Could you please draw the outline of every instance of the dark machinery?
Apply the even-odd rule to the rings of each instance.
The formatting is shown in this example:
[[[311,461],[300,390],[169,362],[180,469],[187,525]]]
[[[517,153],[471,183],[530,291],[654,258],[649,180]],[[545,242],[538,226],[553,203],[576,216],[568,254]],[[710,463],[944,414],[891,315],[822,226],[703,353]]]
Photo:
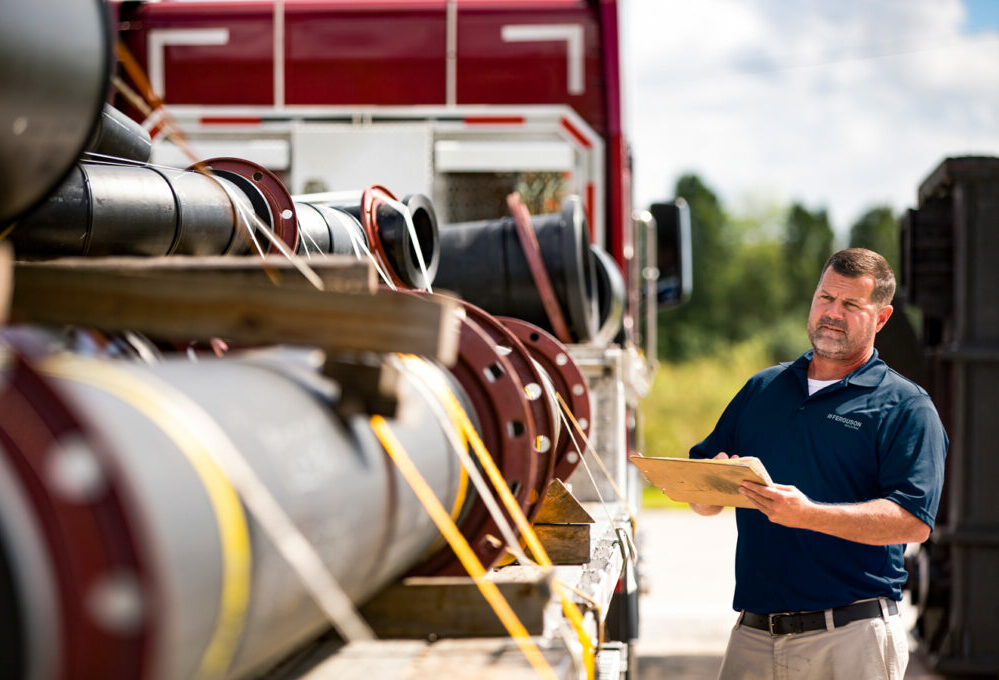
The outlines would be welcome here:
[[[918,188],[918,209],[910,210],[902,222],[902,264],[900,298],[919,310],[922,325],[918,344],[893,345],[889,350],[903,356],[902,370],[925,386],[932,395],[950,438],[944,494],[935,531],[910,563],[910,587],[919,612],[917,631],[921,649],[939,671],[951,675],[999,674],[999,639],[995,634],[999,620],[999,506],[995,501],[995,483],[999,478],[999,460],[994,451],[999,435],[999,419],[995,418],[994,407],[999,377],[999,269],[995,265],[999,249],[999,157],[962,157],[945,159]],[[910,332],[895,335],[900,339],[916,337]]]

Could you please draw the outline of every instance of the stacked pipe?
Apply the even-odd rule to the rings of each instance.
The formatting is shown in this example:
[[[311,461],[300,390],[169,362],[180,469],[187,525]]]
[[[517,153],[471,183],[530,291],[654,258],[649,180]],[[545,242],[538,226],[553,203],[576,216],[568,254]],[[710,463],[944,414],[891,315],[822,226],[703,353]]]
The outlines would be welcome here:
[[[437,271],[436,285],[455,292],[465,299],[494,314],[520,318],[552,332],[553,325],[545,308],[543,297],[533,277],[512,216],[497,219],[446,225],[440,229],[441,263]],[[614,262],[589,242],[589,231],[579,198],[571,196],[564,201],[561,213],[537,215],[531,218],[543,262],[550,277],[557,301],[567,320],[572,342],[586,342],[617,335],[623,308],[623,285],[618,285],[621,275]]]
[[[345,592],[361,602],[415,563],[438,534],[413,495],[383,460],[382,449],[361,416],[340,422],[330,408],[334,399],[316,375],[305,379],[291,362],[218,361],[195,364],[173,358],[153,366],[54,357],[31,363],[17,359],[5,370],[0,412],[4,456],[0,461],[0,560],[6,565],[1,611],[16,613],[18,635],[0,641],[23,672],[13,677],[191,677],[211,665],[236,677],[266,666],[323,630],[326,622],[301,583],[260,528],[258,518],[246,515],[207,451],[217,445],[215,428],[238,450],[311,543]],[[441,501],[450,508],[457,498],[460,474],[443,429],[424,395],[406,383],[401,393],[402,415],[390,424]]]
[[[362,256],[361,250],[366,250],[384,264],[386,273],[395,286],[424,289],[433,285],[440,260],[440,251],[436,213],[430,199],[421,194],[409,194],[399,200],[385,186],[373,185],[365,189],[358,197],[321,200],[297,203],[302,238],[299,244],[299,252],[305,254],[313,251]]]
[[[262,672],[326,628],[328,621],[267,531],[222,460],[233,451],[297,528],[353,604],[360,604],[402,573],[456,574],[464,571],[387,458],[364,416],[338,416],[339,387],[297,356],[272,352],[268,359],[234,356],[194,364],[174,355],[154,365],[80,356],[7,328],[0,349],[0,612],[0,654],[6,675],[28,678],[241,677]],[[43,0],[19,6],[0,27],[0,64],[26,54],[38,68],[0,70],[4,86],[19,102],[0,108],[0,175],[19,178],[0,187],[0,221],[17,221],[11,236],[19,256],[248,254],[264,224],[290,249],[303,253],[374,253],[401,288],[428,288],[442,259],[433,207],[421,194],[397,199],[384,187],[370,187],[355,201],[297,205],[279,179],[262,167],[241,159],[215,157],[185,171],[148,167],[149,135],[110,108],[101,109],[109,56],[101,4]],[[579,460],[558,404],[566,401],[585,430],[591,420],[585,380],[563,343],[524,319],[500,318],[466,303],[457,362],[449,369],[424,362],[461,404],[527,517],[536,515],[549,479],[568,477]],[[487,568],[506,552],[498,525],[477,489],[465,487],[441,403],[448,396],[429,391],[405,370],[392,429]],[[592,261],[567,241],[585,246],[585,225],[577,202],[562,215],[535,218],[543,242],[561,242],[562,281],[573,276],[583,292],[561,289],[578,318],[577,339],[589,338],[595,329]],[[72,134],[46,139],[40,122],[51,120]],[[65,44],[63,60],[45,56]]]
[[[244,513],[225,476],[216,468],[213,448],[230,441],[315,548],[353,602],[361,603],[401,573],[464,574],[449,548],[420,559],[437,539],[436,529],[388,462],[362,415],[343,421],[333,414],[337,387],[291,359],[226,359],[196,363],[173,357],[154,365],[46,355],[35,348],[30,361],[7,351],[0,405],[0,610],[13,613],[0,645],[20,677],[187,677],[213,663],[232,678],[260,671],[323,630],[327,622],[253,516]],[[437,368],[463,406],[525,513],[534,516],[551,476],[576,464],[565,428],[559,427],[557,392],[585,423],[589,416],[585,381],[563,346],[542,331],[517,319],[501,321],[469,305],[462,323],[459,360],[449,373]],[[434,397],[410,378],[400,391],[399,415],[390,425],[443,504],[454,509],[461,530],[485,566],[493,565],[505,551],[496,522],[474,490],[459,500],[460,470]]]
[[[368,187],[359,201],[319,204],[295,202],[285,186],[268,169],[241,158],[210,158],[186,170],[138,165],[109,163],[103,160],[77,163],[57,190],[35,209],[21,219],[10,236],[18,255],[33,257],[135,255],[143,256],[249,254],[261,250],[277,251],[257,224],[262,224],[298,254],[342,254],[362,258],[374,253],[393,284],[408,288],[428,288],[433,282],[439,260],[437,221],[431,201],[421,194],[407,195],[400,202],[384,187]],[[104,120],[111,122],[110,132],[98,135],[100,149],[141,154],[144,146],[140,135],[131,133],[117,115],[106,113]]]
[[[143,256],[244,254],[251,251],[253,240],[263,240],[251,216],[255,215],[293,249],[298,237],[292,201],[276,189],[281,183],[264,168],[239,159],[211,159],[203,163],[210,172],[80,161],[55,193],[18,223],[10,236],[19,255],[39,257],[74,256],[139,255]],[[272,244],[264,239],[262,249],[273,249]]]

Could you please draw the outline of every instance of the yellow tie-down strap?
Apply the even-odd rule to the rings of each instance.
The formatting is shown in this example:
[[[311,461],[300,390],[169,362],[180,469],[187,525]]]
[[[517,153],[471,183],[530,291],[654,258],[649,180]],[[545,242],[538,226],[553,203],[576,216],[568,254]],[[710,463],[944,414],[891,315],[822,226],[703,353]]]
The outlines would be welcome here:
[[[405,364],[419,374],[436,393],[453,421],[459,424],[460,431],[471,445],[481,466],[486,472],[494,487],[538,563],[547,570],[554,568],[552,562],[492,458],[464,410],[449,387],[436,372],[430,371],[422,361],[412,356],[403,356]],[[581,642],[584,666],[589,679],[594,678],[594,645],[584,626],[583,616],[576,604],[571,600],[559,581],[553,580],[553,587],[561,603],[564,612]],[[459,531],[458,536],[464,540]]]
[[[537,646],[531,639],[528,632],[494,583],[486,579],[486,570],[458,528],[399,442],[382,416],[371,416],[371,426],[378,439],[422,504],[508,632],[517,644],[533,668],[546,680],[557,680],[557,677]]]
[[[205,442],[209,438],[196,431],[200,418],[192,416],[183,402],[169,398],[171,392],[156,389],[139,378],[104,361],[84,360],[68,355],[58,355],[44,361],[40,369],[43,374],[96,387],[121,400],[142,414],[164,433],[185,457],[200,479],[214,512],[223,560],[222,586],[215,628],[196,672],[195,678],[222,678],[229,668],[241,635],[249,600],[252,562],[247,520],[239,497],[226,476],[213,459]]]

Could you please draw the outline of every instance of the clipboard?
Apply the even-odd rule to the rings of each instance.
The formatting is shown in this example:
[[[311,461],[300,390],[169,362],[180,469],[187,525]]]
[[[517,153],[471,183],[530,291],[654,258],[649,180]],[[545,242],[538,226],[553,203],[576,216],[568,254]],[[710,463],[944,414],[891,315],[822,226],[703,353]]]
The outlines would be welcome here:
[[[659,457],[647,457],[636,455],[628,459],[641,471],[648,481],[660,489],[674,501],[681,502],[749,508],[755,507],[737,491],[744,480],[772,487],[773,483],[761,460],[754,457],[718,460],[712,459],[694,459]]]

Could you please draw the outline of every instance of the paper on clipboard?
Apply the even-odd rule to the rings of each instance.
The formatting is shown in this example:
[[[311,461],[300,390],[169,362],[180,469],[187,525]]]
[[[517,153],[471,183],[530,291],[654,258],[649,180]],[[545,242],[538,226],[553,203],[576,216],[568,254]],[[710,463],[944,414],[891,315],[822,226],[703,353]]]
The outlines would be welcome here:
[[[628,459],[641,470],[648,481],[665,492],[673,501],[748,508],[755,507],[737,491],[744,480],[770,486],[774,485],[762,462],[756,457],[743,457],[732,459],[692,459],[657,457],[647,457],[636,455]]]

